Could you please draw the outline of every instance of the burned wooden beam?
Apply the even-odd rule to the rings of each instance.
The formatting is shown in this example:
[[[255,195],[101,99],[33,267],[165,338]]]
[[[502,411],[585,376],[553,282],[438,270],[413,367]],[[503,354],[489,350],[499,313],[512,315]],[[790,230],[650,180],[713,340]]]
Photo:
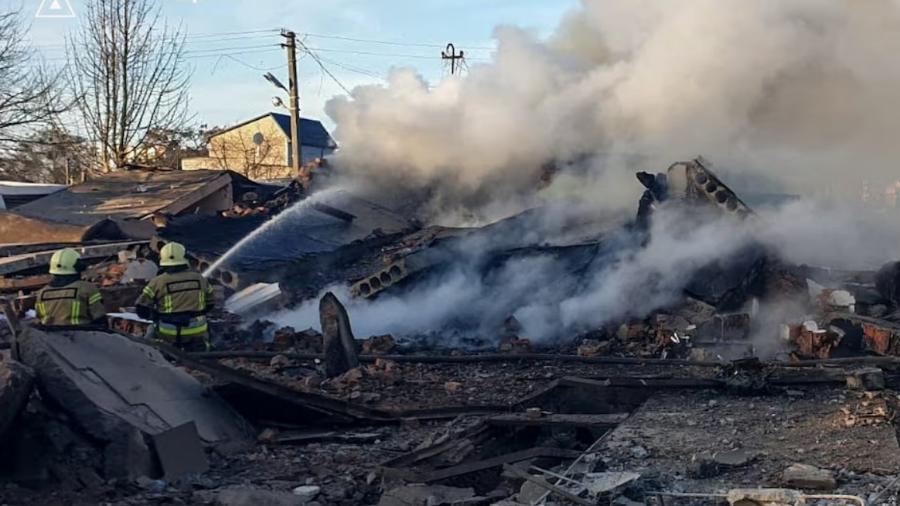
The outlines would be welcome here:
[[[29,291],[41,288],[47,285],[51,279],[51,275],[36,275],[20,278],[0,278],[0,293],[15,293],[21,290],[27,290]]]
[[[373,443],[383,436],[378,433],[362,433],[329,431],[306,431],[302,432],[294,432],[280,433],[270,438],[266,438],[264,442],[273,444],[292,445],[298,445],[323,442],[336,442],[348,444],[364,444]]]
[[[565,377],[560,379],[560,385],[576,387],[583,387],[604,388],[613,387],[636,388],[670,388],[674,389],[697,388],[718,388],[723,386],[723,381],[714,379],[684,378],[672,378],[662,379],[648,378],[610,377],[602,379],[592,379],[577,377]]]
[[[386,355],[359,355],[358,360],[362,363],[371,363],[378,359],[389,360],[400,363],[487,363],[541,361],[613,365],[640,365],[689,367],[720,367],[727,364],[722,362],[679,360],[608,357],[587,357],[547,353],[519,353],[513,354],[496,353],[492,354],[466,355],[402,355],[398,354]],[[191,353],[191,356],[198,359],[218,359],[233,358],[270,359],[279,354],[295,360],[312,360],[325,358],[322,354],[307,354],[252,351],[222,351],[214,352]]]
[[[722,379],[690,378],[645,378],[611,377],[603,379],[593,379],[577,377],[564,377],[559,380],[559,385],[574,387],[605,388],[675,389],[711,389],[728,388],[727,380]],[[844,383],[846,379],[846,373],[840,370],[818,372],[814,375],[794,376],[772,376],[767,379],[768,383],[774,386],[832,385]]]
[[[491,458],[450,467],[434,471],[423,476],[423,481],[429,483],[443,480],[492,468],[538,458],[575,459],[582,454],[578,451],[558,448],[540,447],[529,448],[529,449],[510,453]]]
[[[388,471],[392,470],[396,471],[400,468],[408,467],[446,452],[463,445],[480,444],[491,437],[491,432],[490,428],[487,424],[480,422],[462,433],[457,438],[451,439],[401,455],[383,463],[380,467],[382,471]]]
[[[316,210],[345,222],[350,223],[356,219],[356,216],[336,208],[320,202],[316,202],[311,206]]]
[[[589,428],[614,428],[628,418],[629,413],[597,414],[551,414],[538,417],[530,417],[526,412],[491,416],[486,421],[489,425],[507,427],[566,427]]]

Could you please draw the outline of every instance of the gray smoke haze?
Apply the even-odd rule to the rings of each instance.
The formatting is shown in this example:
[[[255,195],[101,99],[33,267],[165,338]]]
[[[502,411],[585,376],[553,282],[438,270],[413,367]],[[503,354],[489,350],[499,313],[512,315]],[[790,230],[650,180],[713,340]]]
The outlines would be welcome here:
[[[848,203],[860,194],[864,179],[877,188],[899,178],[894,165],[900,157],[900,144],[895,139],[900,117],[892,107],[900,101],[900,63],[891,50],[900,46],[900,2],[833,0],[693,0],[685,3],[648,0],[584,0],[581,7],[567,16],[548,40],[516,27],[497,27],[498,49],[491,64],[473,65],[470,74],[430,84],[410,69],[393,70],[387,85],[362,86],[326,105],[341,147],[333,162],[358,187],[426,193],[426,217],[445,226],[483,224],[547,202],[579,202],[587,220],[611,211],[634,213],[641,188],[634,178],[635,170],[663,171],[673,162],[701,154],[716,163],[724,180],[768,181],[766,190],[805,194],[826,201],[800,200],[741,224],[721,216],[701,223],[676,211],[657,214],[647,245],[622,244],[611,256],[576,275],[552,254],[511,259],[486,275],[475,265],[506,239],[497,237],[460,248],[459,263],[400,294],[386,294],[373,301],[351,299],[345,286],[331,287],[348,307],[357,335],[425,335],[450,327],[491,339],[507,316],[514,315],[523,326],[522,335],[537,340],[557,338],[628,317],[641,317],[678,299],[689,277],[707,262],[728,257],[753,241],[772,247],[788,261],[846,269],[873,269],[899,256],[900,230],[896,219]],[[294,311],[274,315],[275,322],[300,328],[318,327],[317,300]],[[561,217],[551,210],[532,226],[533,235],[550,234]],[[763,308],[783,308],[770,324],[803,310],[785,301],[763,301]],[[542,176],[553,165],[559,169],[552,181]]]
[[[544,162],[569,160],[601,152],[605,159],[593,159],[577,185],[565,179],[557,183],[593,196],[604,206],[630,205],[636,192],[631,183],[635,165],[624,161],[635,153],[641,156],[642,168],[661,169],[671,162],[702,154],[722,167],[760,173],[783,183],[790,193],[808,189],[822,195],[859,195],[863,178],[876,185],[895,180],[900,144],[894,140],[900,121],[892,105],[900,103],[900,62],[891,55],[900,45],[900,8],[897,1],[805,0],[693,0],[685,3],[648,0],[584,0],[583,5],[566,17],[547,41],[523,29],[505,26],[495,30],[498,47],[492,63],[472,66],[470,74],[430,84],[410,68],[392,71],[389,84],[356,87],[351,96],[333,99],[327,107],[343,149],[336,159],[341,166],[369,178],[408,185],[438,185],[443,201],[476,207],[490,201],[524,197],[534,188]]]
[[[554,255],[538,254],[510,259],[486,274],[479,268],[491,250],[534,239],[500,235],[479,236],[461,242],[449,256],[457,259],[449,270],[427,279],[398,294],[387,293],[372,301],[351,298],[348,287],[337,285],[329,288],[346,304],[358,337],[386,334],[408,337],[439,336],[445,339],[455,337],[479,337],[490,340],[499,338],[503,320],[512,315],[522,324],[522,335],[541,342],[574,337],[576,333],[631,318],[640,318],[678,301],[688,280],[707,263],[731,257],[753,242],[768,246],[788,261],[844,269],[873,269],[900,256],[900,229],[888,217],[863,208],[799,201],[777,209],[762,211],[757,218],[740,222],[731,216],[712,216],[665,205],[654,216],[646,245],[638,244],[631,235],[608,234],[610,249],[582,272],[573,271],[570,265]],[[803,317],[803,307],[793,301],[763,301],[760,323],[770,340],[760,339],[760,344],[772,344],[778,323]],[[318,300],[312,300],[298,308],[269,316],[273,322],[298,328],[318,328]],[[561,209],[550,209],[549,214],[537,213],[527,221],[533,234],[554,237],[558,224],[571,220]]]

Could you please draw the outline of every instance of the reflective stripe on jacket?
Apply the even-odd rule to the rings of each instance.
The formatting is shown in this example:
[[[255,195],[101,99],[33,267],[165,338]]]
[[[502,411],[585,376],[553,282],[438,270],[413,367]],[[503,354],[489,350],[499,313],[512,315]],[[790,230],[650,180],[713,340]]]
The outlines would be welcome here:
[[[203,336],[208,330],[207,322],[204,314],[209,310],[213,300],[213,288],[203,276],[196,272],[187,270],[179,272],[161,274],[150,281],[143,289],[135,304],[153,309],[156,313],[159,321],[158,328],[159,333],[167,337],[175,337],[179,335],[183,337]]]
[[[91,283],[79,280],[67,285],[57,287],[47,286],[39,291],[36,300],[36,311],[41,323],[46,326],[85,326],[103,318],[106,314],[102,296],[96,286]]]
[[[199,316],[189,320],[186,325],[178,325],[161,321],[158,323],[158,331],[160,335],[173,338],[177,338],[179,336],[187,338],[206,334],[208,330],[208,324],[205,316]]]

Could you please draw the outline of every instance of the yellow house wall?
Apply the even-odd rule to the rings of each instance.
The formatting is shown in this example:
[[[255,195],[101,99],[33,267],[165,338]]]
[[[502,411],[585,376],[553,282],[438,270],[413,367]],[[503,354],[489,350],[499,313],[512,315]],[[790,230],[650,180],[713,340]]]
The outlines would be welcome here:
[[[283,132],[272,117],[267,116],[256,121],[210,138],[209,149],[210,154],[209,159],[217,166],[209,168],[230,169],[254,179],[267,179],[290,176],[290,169],[287,163],[287,139]],[[260,132],[266,141],[258,147],[253,141],[253,136]]]

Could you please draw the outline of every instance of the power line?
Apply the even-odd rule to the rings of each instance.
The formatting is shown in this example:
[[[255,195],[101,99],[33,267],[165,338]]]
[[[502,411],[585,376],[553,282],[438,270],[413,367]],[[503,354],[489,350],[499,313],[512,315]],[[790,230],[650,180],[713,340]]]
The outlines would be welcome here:
[[[246,35],[250,34],[271,33],[278,33],[281,31],[278,29],[261,29],[259,30],[242,31],[232,32],[212,32],[193,34],[188,34],[187,37],[190,38],[199,38],[212,37],[234,35]]]
[[[261,67],[250,64],[230,54],[226,54],[224,55],[217,55],[218,57],[213,66],[210,72],[210,75],[214,75],[223,59],[228,59],[245,67],[255,71],[264,72],[280,69],[283,65],[278,65],[270,67]]]
[[[313,59],[319,66],[324,73],[326,74],[337,84],[349,95],[351,92],[325,65],[319,57],[302,41],[298,40],[297,42]]]
[[[371,39],[366,39],[335,35],[330,35],[307,33],[302,34],[307,37],[331,39],[387,45],[415,47],[444,48],[446,44],[408,42],[390,41]],[[491,51],[496,49],[495,47],[475,46],[465,46],[468,50],[484,50]]]
[[[247,46],[234,47],[224,48],[213,48],[190,50],[185,51],[183,55],[189,55],[199,53],[205,53],[227,51],[247,50],[267,48],[272,48],[281,47],[277,44],[263,44],[265,45]]]
[[[268,36],[251,35],[253,36],[247,36],[225,37],[216,39],[192,40],[185,38],[184,42],[185,46],[210,44],[224,42],[242,40],[261,40],[270,37]],[[31,47],[43,50],[61,50],[66,49],[66,44],[32,44]],[[165,42],[181,42],[182,38],[167,38],[162,40]]]
[[[322,52],[328,52],[352,54],[373,56],[390,57],[410,58],[434,60],[437,56],[432,56],[416,54],[408,54],[388,53],[367,51],[347,50],[335,48],[331,48],[311,47],[310,50]],[[466,58],[470,60],[481,61],[491,61],[486,58]]]
[[[272,48],[253,50],[232,52],[221,54],[218,53],[206,54],[184,55],[185,59],[216,58],[234,56],[238,56],[250,54],[255,54],[279,51],[279,48],[275,47],[270,47]],[[69,58],[63,57],[55,57],[51,58],[43,58],[42,61],[50,63],[57,62],[67,62]]]
[[[333,60],[325,58],[320,56],[320,60],[348,71],[356,73],[381,80],[386,81],[386,78],[382,75],[380,75],[373,71],[359,67],[353,66],[348,64]]]
[[[211,32],[196,34],[185,34],[184,39],[187,44],[200,44],[213,43],[232,40],[242,40],[262,38],[280,31],[276,29],[263,29],[259,30],[220,32]],[[418,42],[406,42],[361,38],[338,35],[332,35],[309,33],[301,33],[307,37],[327,39],[405,47],[444,48],[445,44]],[[463,45],[464,49],[480,51],[494,51],[495,47]],[[64,48],[65,44],[37,44],[32,47],[41,48]],[[167,41],[180,41],[181,37],[175,38],[166,38]]]

